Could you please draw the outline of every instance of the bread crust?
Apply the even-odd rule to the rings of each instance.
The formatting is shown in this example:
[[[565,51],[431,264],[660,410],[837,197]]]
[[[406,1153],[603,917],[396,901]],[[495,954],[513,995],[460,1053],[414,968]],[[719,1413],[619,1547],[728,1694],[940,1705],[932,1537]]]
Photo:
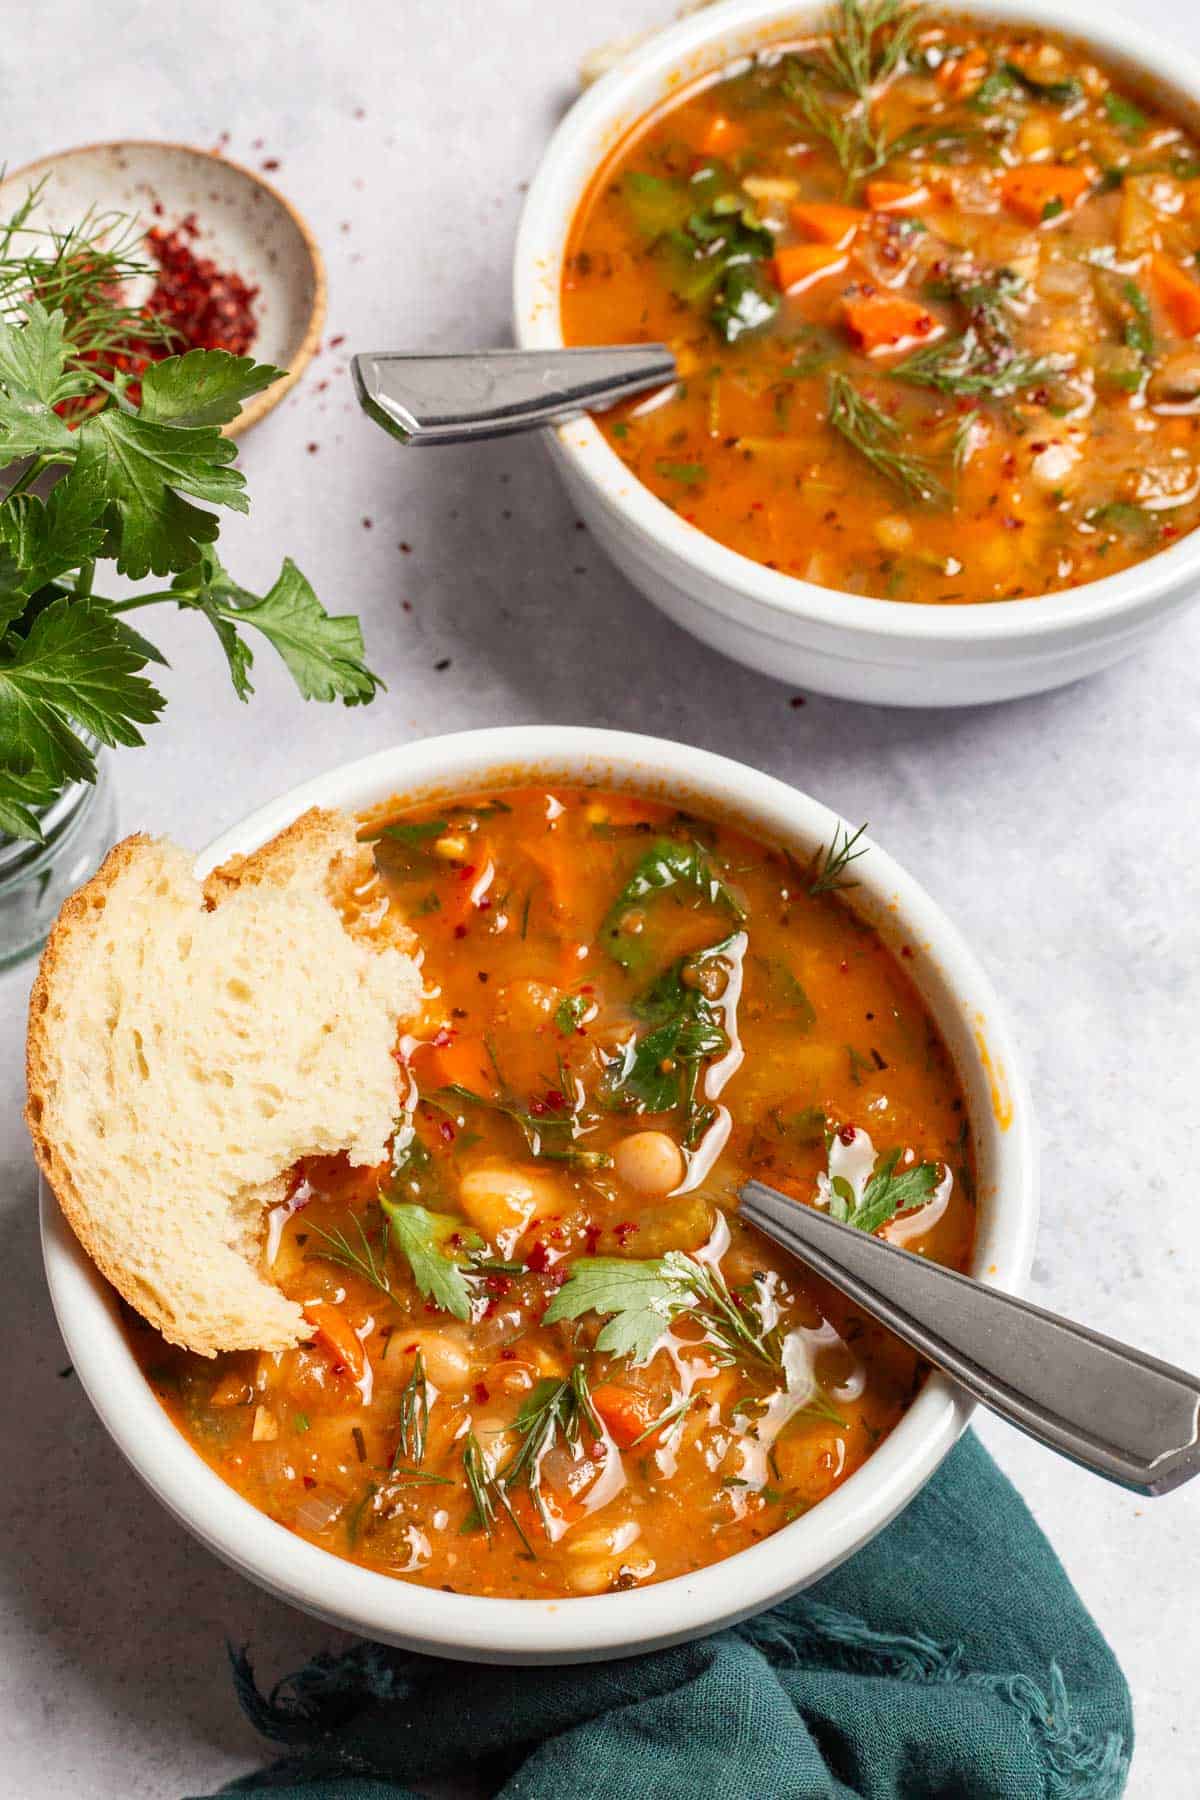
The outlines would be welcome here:
[[[160,1330],[169,1322],[147,1294],[148,1308],[130,1295],[126,1272],[114,1261],[92,1227],[89,1209],[71,1170],[42,1124],[52,1078],[46,1028],[52,984],[67,960],[72,937],[95,910],[102,909],[117,878],[129,868],[140,849],[157,841],[139,832],[119,841],[108,853],[94,877],[65,901],[46,943],[30,995],[26,1053],[27,1101],[24,1116],[33,1144],[36,1162],[75,1234],[105,1279]]]
[[[256,1327],[251,1342],[221,1342],[194,1327],[183,1334],[149,1285],[114,1255],[93,1218],[93,1208],[70,1161],[62,1153],[48,1124],[57,1068],[48,1026],[56,983],[70,981],[74,953],[105,908],[116,884],[150,850],[168,848],[166,841],[138,832],[115,844],[92,879],[66,900],[48,938],[30,994],[26,1055],[27,1100],[25,1117],[38,1167],[55,1194],[74,1233],[101,1273],[166,1339],[207,1356],[231,1349],[283,1350],[311,1334],[298,1306],[285,1302],[296,1318],[293,1330]],[[342,910],[354,891],[375,878],[370,847],[357,845],[354,820],[346,815],[313,808],[253,853],[232,858],[205,878],[201,908],[217,909],[239,890],[256,887],[316,889],[335,905],[350,936],[366,936]],[[373,948],[410,948],[415,940],[410,930],[398,922],[374,935]],[[263,1184],[262,1194],[278,1198],[278,1179]]]

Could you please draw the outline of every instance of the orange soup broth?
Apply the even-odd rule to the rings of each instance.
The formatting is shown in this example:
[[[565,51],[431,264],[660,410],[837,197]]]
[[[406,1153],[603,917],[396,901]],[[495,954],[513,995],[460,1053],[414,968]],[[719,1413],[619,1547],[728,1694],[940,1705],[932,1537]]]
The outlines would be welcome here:
[[[568,344],[665,341],[677,355],[678,384],[605,412],[596,422],[632,476],[705,534],[767,567],[851,593],[911,602],[966,603],[1043,595],[1106,576],[1169,544],[1200,523],[1200,151],[1188,129],[1081,49],[1042,31],[935,16],[916,27],[907,54],[871,88],[871,141],[883,161],[846,171],[804,109],[804,96],[840,114],[851,100],[819,75],[829,38],[791,42],[688,87],[640,122],[600,168],[570,229],[561,292],[562,331]],[[714,324],[728,280],[720,263],[740,218],[744,260],[774,316],[727,342]],[[843,377],[877,418],[836,429],[833,383]],[[909,372],[940,351],[946,390]]]
[[[753,1175],[811,1203],[830,1158],[827,1133],[936,1166],[950,1197],[882,1228],[953,1268],[967,1265],[974,1227],[974,1167],[963,1094],[946,1050],[903,966],[835,891],[813,893],[814,872],[739,830],[625,794],[537,787],[475,797],[400,820],[401,838],[378,840],[378,881],[363,906],[397,909],[421,934],[426,1014],[397,1052],[404,1115],[393,1169],[352,1169],[339,1157],[296,1170],[290,1212],[274,1221],[270,1274],[287,1294],[354,1341],[326,1333],[281,1355],[191,1356],[131,1321],[132,1342],[165,1407],[207,1462],[259,1509],[316,1544],[366,1566],[455,1592],[525,1597],[604,1592],[687,1573],[753,1544],[816,1504],[856,1470],[906,1410],[924,1375],[917,1357],[736,1216],[736,1188]],[[723,1347],[686,1311],[645,1363],[599,1350],[600,1316],[542,1321],[581,1258],[652,1260],[671,1252],[712,1254],[738,1315],[805,1344],[812,1394],[789,1413],[782,1370]],[[667,970],[700,968],[725,1040],[700,1070],[690,1123],[680,1106],[651,1114],[612,1077],[649,1030],[645,997]],[[488,1531],[464,1469],[469,1442],[501,1474],[522,1447],[521,1408],[579,1370],[591,1398],[573,1445],[561,1433],[540,1447],[533,1480],[501,1485]],[[380,1190],[450,1217],[444,1249],[466,1272],[471,1317],[457,1320],[419,1292],[405,1257],[381,1238]],[[613,915],[623,885],[662,844],[703,859],[704,885],[668,887]],[[649,1193],[622,1176],[622,1142],[652,1126],[687,1174],[671,1191]],[[423,1446],[403,1429],[417,1374],[425,1375]],[[366,1257],[389,1291],[329,1255],[341,1241]],[[518,1181],[516,1209],[496,1191],[496,1175]]]

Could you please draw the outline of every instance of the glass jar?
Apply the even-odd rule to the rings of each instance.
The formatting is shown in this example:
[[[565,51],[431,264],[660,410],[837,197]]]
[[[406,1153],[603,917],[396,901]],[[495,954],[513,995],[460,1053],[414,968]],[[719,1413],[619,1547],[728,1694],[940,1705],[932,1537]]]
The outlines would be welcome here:
[[[40,815],[45,840],[40,843],[0,835],[0,969],[8,969],[41,948],[64,900],[93,874],[116,836],[116,807],[109,760],[103,753],[99,754],[96,783],[79,782],[64,789]]]

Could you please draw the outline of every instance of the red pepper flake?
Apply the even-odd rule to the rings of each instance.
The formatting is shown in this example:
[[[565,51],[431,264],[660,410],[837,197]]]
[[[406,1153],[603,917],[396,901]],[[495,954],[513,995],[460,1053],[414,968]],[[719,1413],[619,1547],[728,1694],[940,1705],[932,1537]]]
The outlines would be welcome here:
[[[795,695],[790,698],[789,703],[790,707],[794,709],[802,708],[806,703],[805,697],[799,695]]]
[[[406,542],[400,542],[398,547],[401,552],[405,554],[411,554],[411,545]]]
[[[245,355],[258,337],[254,305],[259,292],[234,272],[220,270],[211,259],[197,255],[191,246],[200,234],[195,215],[189,213],[173,231],[154,227],[145,240],[159,266],[159,276],[143,310],[165,322],[186,348],[221,349],[236,355]],[[147,361],[175,353],[179,344],[145,346]]]
[[[477,1381],[474,1386],[473,1392],[475,1401],[479,1404],[485,1404],[489,1399],[489,1389],[483,1381]]]
[[[264,171],[269,172],[277,171],[280,167],[280,159],[273,157],[263,159],[261,166]]]
[[[345,334],[338,334],[328,338],[328,348],[336,348],[345,342]]]
[[[911,947],[904,944],[901,948],[901,957],[907,959],[912,959],[915,953]]]
[[[857,1131],[853,1125],[845,1124],[839,1128],[837,1135],[842,1144],[848,1147],[856,1141]]]
[[[319,447],[317,442],[310,442],[306,447],[308,455],[317,453]]]
[[[484,1285],[487,1293],[501,1299],[510,1292],[512,1285],[511,1278],[497,1273],[492,1273],[486,1277]]]
[[[453,1143],[455,1138],[455,1128],[449,1120],[441,1119],[438,1125],[439,1134],[444,1142],[448,1145]]]
[[[462,939],[466,937],[467,933],[467,927],[465,923],[459,923],[454,928],[454,935],[456,939]]]
[[[590,1256],[595,1254],[601,1233],[600,1227],[594,1223],[589,1223],[585,1228],[585,1236],[586,1252]]]
[[[362,520],[362,527],[367,530],[373,529],[373,522],[372,518],[368,516],[364,516]]]
[[[636,1221],[626,1221],[617,1224],[614,1229],[614,1233],[619,1243],[623,1248],[627,1245],[632,1235],[636,1233],[638,1227]]]
[[[533,1245],[525,1256],[526,1267],[538,1274],[547,1274],[551,1267],[547,1246],[539,1239]]]
[[[566,1111],[566,1099],[563,1093],[557,1089],[551,1089],[546,1091],[545,1100],[545,1109],[555,1112]]]
[[[303,1475],[302,1480],[303,1484],[306,1489],[311,1489],[316,1486],[316,1478],[307,1475]]]

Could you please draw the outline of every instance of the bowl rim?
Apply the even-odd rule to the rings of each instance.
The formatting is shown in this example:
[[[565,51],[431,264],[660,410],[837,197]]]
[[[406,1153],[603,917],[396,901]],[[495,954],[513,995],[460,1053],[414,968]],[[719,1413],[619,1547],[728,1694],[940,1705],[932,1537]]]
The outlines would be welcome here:
[[[596,500],[662,557],[777,617],[776,629],[786,631],[789,622],[811,624],[860,641],[862,655],[882,641],[971,649],[1088,636],[1099,626],[1110,630],[1157,611],[1163,598],[1200,573],[1200,527],[1129,568],[1078,587],[1017,600],[924,605],[850,594],[768,568],[725,546],[679,516],[626,468],[589,416],[552,428],[551,445]],[[562,256],[572,219],[597,168],[661,97],[734,59],[748,43],[764,43],[827,12],[819,0],[721,0],[650,37],[582,95],[565,115],[542,155],[522,207],[514,251],[512,297],[515,344],[524,349],[563,348],[559,302]],[[963,6],[932,0],[930,12],[1036,25],[1079,40],[1200,113],[1200,58],[1110,11],[1094,17],[1089,0],[964,0]],[[689,599],[712,606],[712,599],[691,589]]]
[[[281,1598],[338,1625],[405,1647],[468,1659],[526,1662],[584,1660],[638,1653],[704,1633],[780,1601],[837,1565],[885,1526],[920,1489],[965,1428],[974,1404],[941,1376],[931,1376],[912,1406],[866,1464],[815,1509],[749,1549],[692,1574],[621,1594],[546,1600],[511,1600],[441,1592],[356,1566],[296,1536],[245,1501],[187,1444],[146,1382],[123,1336],[112,1291],[91,1265],[44,1182],[40,1189],[43,1256],[53,1306],[74,1369],[107,1430],[141,1479],[175,1517],[227,1562]],[[729,811],[765,835],[809,846],[827,842],[846,822],[810,796],[746,765],[672,741],[580,727],[496,727],[410,742],[334,769],[262,806],[209,845],[196,860],[200,874],[232,854],[253,849],[312,805],[366,808],[392,796],[498,785],[516,772],[570,782],[591,778],[664,791]],[[862,863],[862,907],[880,929],[917,945],[909,971],[946,1033],[978,1046],[973,1067],[958,1061],[960,1076],[979,1100],[1003,1081],[1009,1121],[971,1101],[977,1143],[986,1137],[989,1200],[982,1212],[974,1272],[991,1285],[1019,1292],[1029,1272],[1037,1217],[1036,1129],[1028,1089],[1004,1012],[985,973],[957,931],[921,887],[873,843]]]
[[[299,235],[310,266],[313,292],[308,315],[283,374],[267,388],[246,401],[235,418],[222,427],[222,435],[232,439],[244,434],[276,407],[300,379],[318,349],[326,318],[328,285],[324,257],[311,227],[297,208],[276,185],[251,168],[220,150],[205,148],[179,140],[130,138],[97,140],[42,155],[15,169],[5,169],[0,177],[0,187],[21,179],[49,175],[57,166],[77,158],[118,151],[165,151],[221,165],[265,193],[277,210],[286,216]]]

